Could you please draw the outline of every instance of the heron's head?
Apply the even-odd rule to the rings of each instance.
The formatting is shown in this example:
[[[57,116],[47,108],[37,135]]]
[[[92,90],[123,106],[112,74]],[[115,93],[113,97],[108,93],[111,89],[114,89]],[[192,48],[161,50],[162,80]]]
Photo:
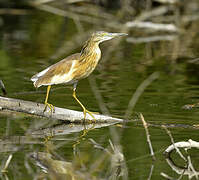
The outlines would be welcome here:
[[[91,39],[92,37],[92,41],[94,41],[100,43],[104,41],[109,40],[113,38],[121,36],[125,36],[129,34],[123,33],[111,33],[103,31],[98,31],[94,33],[93,32]]]

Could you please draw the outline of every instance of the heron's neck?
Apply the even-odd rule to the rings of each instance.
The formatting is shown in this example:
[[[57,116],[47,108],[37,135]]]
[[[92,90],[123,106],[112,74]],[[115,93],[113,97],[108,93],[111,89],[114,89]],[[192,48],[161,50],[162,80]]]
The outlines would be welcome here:
[[[101,55],[101,51],[99,47],[99,42],[95,42],[91,40],[93,39],[91,39],[87,41],[86,42],[83,47],[81,51],[80,56],[82,61],[88,61],[86,60],[91,58],[89,57],[100,57]]]

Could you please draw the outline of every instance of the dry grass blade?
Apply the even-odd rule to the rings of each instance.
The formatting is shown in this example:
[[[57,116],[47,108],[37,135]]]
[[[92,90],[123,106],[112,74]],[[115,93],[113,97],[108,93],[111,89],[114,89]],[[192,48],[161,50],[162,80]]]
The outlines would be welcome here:
[[[198,174],[193,165],[191,161],[191,160],[190,156],[187,157],[188,161],[188,170],[192,171],[195,178],[198,180]]]
[[[2,89],[3,95],[6,95],[7,93],[5,87],[5,86],[2,80],[0,80],[0,88]]]
[[[148,179],[146,180],[151,180],[152,175],[154,167],[154,164],[152,164],[151,167]]]
[[[144,80],[136,90],[136,91],[133,95],[129,102],[128,107],[127,109],[124,118],[125,116],[125,119],[129,118],[133,109],[139,98],[146,88],[148,86],[156,79],[159,77],[159,72],[154,72],[154,73],[150,75],[147,79]]]
[[[4,167],[1,171],[2,173],[6,173],[7,171],[7,169],[10,163],[13,156],[14,155],[10,154],[6,162]]]
[[[160,175],[168,180],[176,180],[174,178],[169,176],[163,172],[161,172]]]
[[[162,124],[162,126],[165,130],[169,136],[174,147],[176,151],[184,161],[188,161],[187,160],[180,151],[178,147],[175,146],[175,143],[171,133],[164,124],[163,126]]]
[[[147,141],[149,145],[151,155],[153,160],[156,160],[153,149],[152,144],[150,139],[150,135],[148,129],[148,125],[146,121],[145,122],[144,118],[142,114],[140,114],[140,117],[142,121],[143,125],[145,129],[147,140]]]

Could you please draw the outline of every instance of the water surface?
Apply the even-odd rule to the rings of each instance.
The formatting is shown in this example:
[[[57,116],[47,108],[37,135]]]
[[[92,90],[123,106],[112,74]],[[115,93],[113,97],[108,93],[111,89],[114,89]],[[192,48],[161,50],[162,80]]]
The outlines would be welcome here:
[[[90,78],[79,81],[77,92],[78,96],[89,110],[104,113],[92,90],[93,82],[97,83],[95,87],[102,96],[104,105],[112,116],[124,118],[130,99],[142,82],[155,72],[159,73],[158,78],[151,83],[141,95],[130,115],[129,122],[124,125],[112,125],[108,127],[93,128],[83,133],[83,131],[52,135],[44,131],[38,136],[34,136],[29,133],[51,127],[53,123],[49,120],[16,113],[0,114],[1,124],[0,128],[1,148],[0,158],[2,168],[9,155],[14,154],[9,166],[7,175],[9,179],[32,179],[41,175],[41,168],[34,163],[41,157],[33,158],[33,153],[37,152],[44,153],[49,153],[53,155],[53,159],[67,162],[66,166],[73,167],[73,175],[78,172],[89,175],[91,179],[111,179],[116,172],[118,167],[111,164],[115,152],[111,149],[109,139],[113,143],[117,150],[123,154],[121,169],[126,176],[128,170],[128,179],[148,179],[151,175],[151,179],[159,179],[164,178],[160,175],[161,171],[175,178],[180,176],[169,167],[163,155],[163,151],[172,143],[165,130],[160,127],[164,124],[169,128],[175,141],[198,140],[198,109],[194,108],[189,110],[181,108],[186,104],[197,103],[199,94],[198,64],[190,61],[198,57],[198,37],[194,36],[195,40],[191,40],[189,45],[185,47],[185,42],[190,38],[186,35],[179,35],[175,41],[165,41],[135,44],[127,42],[125,38],[119,40],[114,40],[101,44],[102,54],[102,60]],[[74,22],[70,19],[31,9],[31,14],[18,16],[3,16],[4,24],[1,28],[0,33],[1,40],[0,45],[0,78],[5,84],[9,97],[43,103],[45,98],[46,87],[42,87],[36,90],[30,80],[31,76],[72,53],[79,52],[86,37],[74,42],[73,41],[78,33]],[[48,101],[56,106],[77,110],[82,110],[72,97],[72,86],[58,85],[53,87]],[[146,121],[150,124],[149,129],[151,139],[157,161],[152,161],[143,126],[138,113],[142,113]],[[197,171],[198,157],[198,151],[192,152],[194,166]],[[198,35],[198,30],[191,25],[186,31]],[[101,147],[94,147],[93,140]],[[112,154],[106,155],[106,147]],[[133,32],[129,32],[129,36],[134,36]],[[63,127],[57,131],[62,133]],[[92,28],[85,24],[86,29]],[[194,25],[199,25],[195,20]],[[181,179],[187,179],[186,175]],[[76,179],[81,178],[77,175]]]

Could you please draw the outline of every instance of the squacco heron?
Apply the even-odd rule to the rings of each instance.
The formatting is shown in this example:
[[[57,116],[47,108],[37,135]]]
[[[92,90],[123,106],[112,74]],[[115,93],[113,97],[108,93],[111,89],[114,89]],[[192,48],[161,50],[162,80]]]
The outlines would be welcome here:
[[[101,57],[101,51],[99,47],[99,45],[101,42],[109,40],[116,37],[128,35],[124,33],[110,33],[102,31],[98,31],[94,33],[90,36],[90,37],[85,43],[80,53],[75,53],[56,63],[47,68],[33,76],[30,80],[34,82],[34,86],[37,88],[41,86],[48,86],[45,101],[45,105],[44,112],[48,106],[49,107],[52,114],[53,111],[54,113],[54,107],[53,105],[48,103],[48,98],[51,86],[51,85],[62,84],[73,84],[73,96],[74,98],[79,104],[82,107],[84,115],[84,120],[86,117],[86,113],[90,114],[94,119],[95,119],[92,113],[85,108],[84,106],[76,96],[76,90],[78,81],[89,76],[93,71],[96,67]]]

